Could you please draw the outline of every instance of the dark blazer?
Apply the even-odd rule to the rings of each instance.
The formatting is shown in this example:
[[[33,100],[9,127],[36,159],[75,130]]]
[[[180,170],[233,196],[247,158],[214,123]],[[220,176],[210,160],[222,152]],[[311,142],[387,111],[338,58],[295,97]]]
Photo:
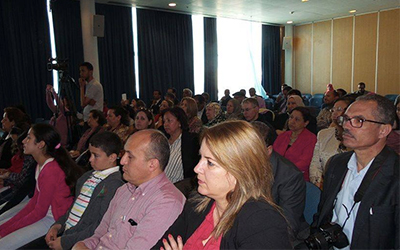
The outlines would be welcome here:
[[[295,237],[301,231],[309,227],[308,223],[306,222],[303,214],[305,205],[306,193],[306,184],[304,180],[303,175],[299,169],[291,162],[274,151],[273,151],[270,157],[270,161],[272,165],[274,176],[274,182],[272,188],[272,193],[275,203],[283,209],[283,213],[288,221],[293,232]]]
[[[2,151],[0,155],[0,168],[7,169],[10,167],[11,167],[11,159],[13,155],[12,154],[11,150],[12,142],[12,138],[5,139],[7,135],[7,133],[6,132],[0,140],[0,146],[2,146]]]
[[[77,242],[88,238],[93,235],[95,230],[101,221],[105,212],[106,212],[111,201],[117,189],[124,184],[119,170],[109,176],[97,185],[94,190],[87,208],[77,225],[65,231],[65,223],[73,206],[61,217],[54,224],[61,224],[62,228],[58,231],[61,236],[61,244],[63,249],[71,249]],[[82,187],[85,182],[90,176],[94,170],[85,173],[78,180],[76,185],[75,200],[79,195]]]
[[[399,224],[399,156],[391,149],[386,146],[376,157],[368,170],[367,175],[373,168],[379,167],[372,181],[366,191],[361,201],[356,218],[350,248],[353,249],[361,249],[365,248],[376,249],[394,248],[399,250]],[[312,224],[312,232],[322,225],[326,224],[331,221],[333,214],[333,206],[335,198],[340,190],[348,169],[347,165],[354,151],[333,156],[328,164],[324,182],[324,188],[322,193],[318,211],[314,216],[314,220]]]
[[[188,131],[182,131],[181,144],[181,151],[182,161],[184,173],[184,178],[195,177],[194,168],[196,166],[200,159],[199,151],[200,147],[198,135],[193,133],[189,133]]]
[[[287,224],[284,218],[272,206],[265,202],[259,201],[247,201],[243,206],[237,215],[231,229],[222,237],[220,249],[291,249],[292,247],[290,243]],[[152,249],[159,249],[163,246],[162,239],[167,238],[168,234],[173,235],[175,239],[179,234],[182,238],[184,244],[204,220],[206,216],[210,211],[213,202],[210,202],[206,210],[201,213],[194,212],[194,209],[197,204],[187,200],[183,211],[176,221],[166,232],[163,237]]]

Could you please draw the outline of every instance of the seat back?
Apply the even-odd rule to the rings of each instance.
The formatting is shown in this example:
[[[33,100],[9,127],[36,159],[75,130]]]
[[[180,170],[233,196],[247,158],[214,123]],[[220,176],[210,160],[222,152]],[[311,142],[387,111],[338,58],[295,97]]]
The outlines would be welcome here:
[[[313,184],[309,182],[306,182],[306,199],[304,213],[303,212],[306,221],[310,225],[313,221],[313,215],[317,212],[318,206],[320,199],[321,191],[318,187]]]

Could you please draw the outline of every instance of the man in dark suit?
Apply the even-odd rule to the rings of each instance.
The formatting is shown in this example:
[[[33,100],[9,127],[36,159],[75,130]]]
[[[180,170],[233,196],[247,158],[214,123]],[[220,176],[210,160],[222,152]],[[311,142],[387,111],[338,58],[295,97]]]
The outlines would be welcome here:
[[[154,115],[159,114],[160,111],[159,110],[162,100],[162,94],[160,90],[154,90],[153,93],[153,99],[149,109],[151,110]]]
[[[346,112],[339,120],[343,125],[343,142],[345,146],[354,150],[349,152],[333,156],[328,163],[323,186],[323,191],[320,203],[312,225],[311,232],[316,231],[322,226],[332,222],[340,225],[349,242],[349,248],[354,249],[370,248],[369,249],[399,248],[399,156],[385,145],[387,136],[391,132],[395,117],[394,105],[387,99],[379,95],[366,95],[359,98],[348,108]]]

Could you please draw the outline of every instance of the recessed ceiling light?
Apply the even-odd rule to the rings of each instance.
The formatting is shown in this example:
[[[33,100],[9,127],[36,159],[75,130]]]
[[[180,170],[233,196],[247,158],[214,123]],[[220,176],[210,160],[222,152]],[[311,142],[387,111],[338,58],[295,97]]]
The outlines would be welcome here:
[[[349,13],[356,13],[356,10],[350,10]]]
[[[170,8],[171,7],[174,7],[178,4],[174,3],[169,3]]]
[[[308,2],[310,0],[302,0],[302,2]]]
[[[287,24],[292,24],[294,22],[292,21],[287,21]]]

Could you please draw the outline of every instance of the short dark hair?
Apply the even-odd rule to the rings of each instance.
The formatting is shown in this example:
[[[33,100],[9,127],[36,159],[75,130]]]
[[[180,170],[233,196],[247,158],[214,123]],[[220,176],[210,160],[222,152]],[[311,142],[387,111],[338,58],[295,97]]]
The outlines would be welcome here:
[[[94,69],[92,64],[88,62],[84,62],[80,64],[81,68],[83,66],[87,68],[88,70],[93,71],[93,69]]]
[[[154,90],[153,93],[156,92],[158,92],[159,95],[162,95],[162,92],[159,90]]]
[[[269,126],[265,123],[258,121],[252,121],[251,123],[256,129],[260,134],[265,141],[267,146],[273,145],[274,142],[277,136],[276,133],[275,129],[271,126]]]
[[[339,98],[334,101],[334,103],[339,102],[337,101],[342,101],[346,103],[348,106],[355,101],[358,96],[359,95],[353,94],[348,94],[350,95],[346,95]]]
[[[193,97],[195,100],[197,99],[200,105],[201,104],[205,103],[205,98],[201,95],[198,94]]]
[[[158,130],[150,129],[151,133],[150,137],[150,141],[146,150],[144,151],[146,160],[154,159],[158,159],[161,169],[164,170],[168,163],[170,155],[170,146],[168,140],[164,134]]]
[[[99,148],[106,153],[107,157],[114,153],[118,155],[119,155],[120,152],[122,148],[122,142],[119,136],[113,132],[105,131],[106,132],[101,132],[96,134],[89,140],[89,144],[94,147]]]
[[[259,107],[259,103],[258,103],[257,99],[253,98],[249,97],[251,98],[247,98],[242,101],[242,104],[248,103],[253,105],[253,107]]]
[[[107,123],[107,121],[104,115],[104,113],[98,110],[91,110],[90,113],[91,113],[93,118],[96,119],[97,119],[97,123],[101,126],[102,126]]]
[[[358,85],[361,85],[365,87],[365,83],[363,82],[359,82]]]
[[[165,114],[169,112],[170,113],[175,117],[176,117],[181,126],[181,129],[184,130],[188,130],[189,126],[188,125],[188,119],[186,114],[183,109],[177,106],[174,107],[170,109],[167,109],[163,111],[163,119],[165,115]]]
[[[167,89],[171,89],[174,94],[176,93],[176,89],[177,88],[171,87]]]
[[[115,116],[121,116],[120,123],[125,125],[128,126],[129,126],[129,118],[128,113],[125,109],[120,106],[113,106],[108,110],[113,110]]]
[[[376,94],[370,94],[366,95],[360,96],[355,100],[358,101],[362,101],[366,102],[371,101],[375,102],[377,104],[377,108],[372,111],[373,116],[379,121],[393,126],[396,118],[396,109],[392,102],[388,99],[380,95]]]
[[[302,115],[304,121],[306,122],[311,120],[311,114],[309,108],[305,107],[300,107],[300,106],[295,108],[289,113],[292,113],[294,111],[299,111]]]
[[[288,92],[293,89],[289,86],[285,86],[287,87],[284,87],[282,91],[288,91]]]
[[[288,94],[288,96],[292,95],[296,95],[302,97],[302,95],[301,91],[300,91],[296,89],[293,89],[289,90],[287,94]]]
[[[165,97],[170,97],[168,98],[175,99],[176,98],[175,94],[167,92],[165,95]]]

